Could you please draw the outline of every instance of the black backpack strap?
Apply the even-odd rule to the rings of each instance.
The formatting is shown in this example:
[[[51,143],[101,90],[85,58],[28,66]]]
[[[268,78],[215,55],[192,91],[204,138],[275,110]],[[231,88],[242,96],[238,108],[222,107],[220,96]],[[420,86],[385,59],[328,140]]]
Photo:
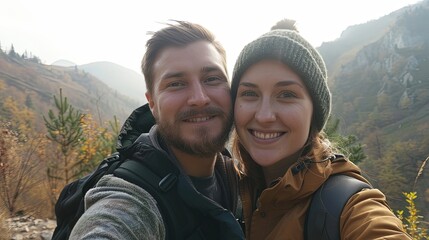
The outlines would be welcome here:
[[[329,240],[340,239],[340,216],[345,205],[351,196],[363,189],[372,188],[370,185],[355,178],[345,175],[339,174],[330,176],[326,182],[314,193],[307,214],[304,229],[304,239],[310,240],[317,239]]]
[[[235,168],[235,164],[233,159],[229,158],[225,160],[226,177],[227,179],[229,188],[232,200],[232,212],[241,226],[243,231],[244,231],[244,227],[243,210],[242,203],[238,188],[238,174],[236,169]],[[227,155],[225,156],[229,156],[231,155]]]
[[[133,147],[133,157],[120,165],[113,173],[115,175],[139,186],[148,191],[157,202],[160,211],[166,226],[166,239],[185,239],[190,240],[217,239],[217,236],[222,236],[228,239],[244,239],[241,229],[232,214],[228,211],[218,206],[211,201],[203,197],[201,193],[197,192],[193,186],[189,181],[170,160],[168,156],[163,152],[155,148],[151,143],[148,135],[141,135],[136,141]],[[213,228],[213,224],[219,224],[220,229]]]
[[[123,161],[119,156],[119,152],[115,152],[102,161],[94,172],[84,177],[67,184],[63,189],[55,205],[55,212],[57,224],[52,237],[52,240],[59,240],[68,239],[73,227],[84,212],[84,196],[89,189],[94,187],[101,177],[108,173],[112,173]]]
[[[204,239],[202,231],[200,227],[204,221],[202,221],[203,217],[195,211],[191,211],[189,208],[178,195],[176,186],[180,175],[179,171],[163,152],[156,149],[152,146],[143,142],[147,141],[140,137],[138,141],[140,141],[138,154],[145,154],[138,157],[139,161],[130,159],[126,161],[118,168],[113,173],[114,175],[139,186],[146,190],[156,200],[164,222],[166,230],[166,239]]]
[[[55,212],[57,224],[52,237],[52,240],[59,240],[68,239],[72,229],[84,211],[84,197],[88,190],[94,187],[101,177],[107,174],[112,174],[124,161],[126,159],[134,144],[131,146],[121,149],[121,152],[116,152],[105,158],[92,173],[82,178],[76,180],[66,185],[63,189],[55,205]],[[146,143],[150,141],[149,137],[145,137],[149,134],[143,134],[139,142]]]

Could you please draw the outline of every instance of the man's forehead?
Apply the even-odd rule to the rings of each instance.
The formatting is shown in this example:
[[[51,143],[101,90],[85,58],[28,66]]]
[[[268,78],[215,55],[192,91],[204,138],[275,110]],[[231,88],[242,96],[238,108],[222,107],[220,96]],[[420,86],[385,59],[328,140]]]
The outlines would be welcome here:
[[[162,75],[168,74],[168,75],[181,73],[184,74],[187,72],[200,72],[209,70],[213,71],[217,69],[226,74],[226,69],[224,69],[222,57],[211,43],[204,41],[199,41],[183,47],[169,47],[162,50],[154,63],[153,69],[155,77],[159,77]]]

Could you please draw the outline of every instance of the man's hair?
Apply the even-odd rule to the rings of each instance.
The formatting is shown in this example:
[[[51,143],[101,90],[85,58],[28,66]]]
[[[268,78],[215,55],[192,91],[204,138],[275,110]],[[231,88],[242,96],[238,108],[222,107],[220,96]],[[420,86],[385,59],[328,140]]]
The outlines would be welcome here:
[[[153,66],[160,52],[169,47],[185,47],[188,45],[198,41],[206,41],[212,43],[223,59],[223,64],[226,72],[227,71],[226,58],[226,52],[224,48],[215,38],[214,34],[209,31],[209,30],[198,24],[183,21],[173,20],[176,24],[170,23],[166,23],[167,27],[155,32],[149,32],[153,36],[146,42],[146,50],[141,63],[141,67],[145,80],[147,90],[149,93],[153,93]]]

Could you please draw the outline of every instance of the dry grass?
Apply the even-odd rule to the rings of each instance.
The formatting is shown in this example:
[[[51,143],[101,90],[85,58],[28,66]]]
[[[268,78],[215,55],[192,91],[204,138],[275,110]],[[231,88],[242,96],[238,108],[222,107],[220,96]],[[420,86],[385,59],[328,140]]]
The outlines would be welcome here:
[[[417,188],[416,187],[417,181],[418,179],[421,175],[422,174],[426,164],[428,162],[429,158],[429,155],[422,163],[420,167],[414,182],[413,189]]]
[[[8,215],[7,216],[6,212],[1,209],[0,210],[0,240],[7,240],[11,239],[11,238],[8,226],[6,226],[6,222],[5,221]]]

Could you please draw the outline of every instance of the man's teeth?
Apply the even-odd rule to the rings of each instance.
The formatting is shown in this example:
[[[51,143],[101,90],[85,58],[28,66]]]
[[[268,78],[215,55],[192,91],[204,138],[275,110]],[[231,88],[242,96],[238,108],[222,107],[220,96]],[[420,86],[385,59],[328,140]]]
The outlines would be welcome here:
[[[253,135],[258,138],[263,139],[271,139],[279,137],[282,134],[278,132],[276,133],[265,133],[254,131],[253,130]]]
[[[199,122],[206,121],[211,118],[209,117],[200,117],[198,118],[193,118],[186,120],[189,122]]]

